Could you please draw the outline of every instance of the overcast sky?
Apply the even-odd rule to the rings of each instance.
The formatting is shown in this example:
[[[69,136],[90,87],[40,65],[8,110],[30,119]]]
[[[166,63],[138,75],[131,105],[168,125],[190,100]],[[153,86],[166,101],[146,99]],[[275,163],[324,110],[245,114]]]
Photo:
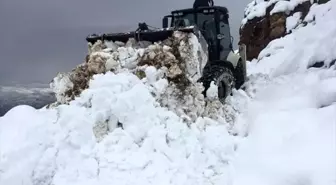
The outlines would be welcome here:
[[[174,9],[187,8],[192,7],[194,0],[93,0],[31,0],[27,1],[21,0],[0,0],[0,85],[18,83],[22,84],[43,83],[49,83],[52,78],[59,72],[69,71],[84,60],[87,49],[85,38],[88,34],[96,32],[127,31],[137,28],[137,22],[144,22],[157,27],[161,26],[162,17]],[[215,5],[227,6],[230,12],[231,32],[234,37],[235,47],[238,40],[238,31],[245,7],[251,0],[215,0]]]

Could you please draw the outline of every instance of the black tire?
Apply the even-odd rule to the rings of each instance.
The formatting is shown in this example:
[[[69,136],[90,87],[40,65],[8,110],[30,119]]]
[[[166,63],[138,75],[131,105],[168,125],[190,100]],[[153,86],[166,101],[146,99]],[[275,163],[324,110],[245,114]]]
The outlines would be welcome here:
[[[236,80],[235,87],[236,89],[240,89],[241,87],[245,82],[246,70],[244,70],[243,64],[242,62],[244,61],[240,60],[239,60],[235,70],[234,73],[235,78]]]
[[[211,82],[214,81],[214,82],[218,87],[218,97],[220,101],[224,104],[225,100],[232,92],[232,88],[236,87],[235,86],[235,79],[232,71],[229,67],[221,65],[210,65],[205,68],[204,69],[203,75],[199,81],[203,83],[204,89],[203,94],[206,98],[206,92],[210,86]]]

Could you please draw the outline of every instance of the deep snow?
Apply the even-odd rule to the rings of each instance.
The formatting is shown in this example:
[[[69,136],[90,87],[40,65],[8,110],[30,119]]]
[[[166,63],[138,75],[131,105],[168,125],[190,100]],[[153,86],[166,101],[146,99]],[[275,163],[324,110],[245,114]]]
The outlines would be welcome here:
[[[0,184],[78,185],[129,184],[219,184],[242,185],[250,184],[267,185],[278,185],[282,184],[295,185],[307,184],[314,185],[336,185],[336,161],[336,103],[336,73],[335,66],[328,66],[336,57],[336,0],[323,5],[313,6],[308,18],[315,14],[315,20],[305,27],[299,26],[290,35],[272,42],[260,55],[259,59],[248,64],[249,79],[244,90],[235,91],[227,102],[236,110],[228,115],[236,118],[232,123],[199,116],[193,124],[183,123],[181,118],[172,111],[160,106],[145,83],[128,71],[115,74],[110,72],[105,75],[95,75],[94,80],[90,81],[90,88],[82,92],[81,96],[68,104],[56,108],[36,110],[28,106],[17,106],[0,119]],[[326,68],[307,68],[315,62],[325,61]]]

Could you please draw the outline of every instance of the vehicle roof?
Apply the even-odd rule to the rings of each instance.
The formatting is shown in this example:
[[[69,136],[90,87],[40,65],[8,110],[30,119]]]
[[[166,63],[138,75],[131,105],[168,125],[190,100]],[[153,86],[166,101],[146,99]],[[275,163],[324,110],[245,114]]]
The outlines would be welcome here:
[[[209,7],[202,7],[196,8],[196,10],[199,9],[216,9],[220,11],[224,12],[228,14],[228,9],[226,7],[220,6],[213,6]],[[189,8],[185,9],[181,9],[172,11],[171,14],[177,13],[180,12],[184,12],[188,13],[191,12],[195,12],[195,9],[193,8]]]

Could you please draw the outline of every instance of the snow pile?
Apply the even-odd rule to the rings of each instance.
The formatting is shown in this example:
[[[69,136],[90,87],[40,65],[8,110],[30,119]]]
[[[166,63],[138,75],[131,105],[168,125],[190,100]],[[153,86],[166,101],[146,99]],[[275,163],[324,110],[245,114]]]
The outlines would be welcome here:
[[[267,10],[270,6],[274,4],[274,7],[270,13],[270,15],[281,12],[286,12],[288,13],[294,10],[298,5],[308,1],[313,4],[314,0],[253,0],[252,2],[248,4],[244,11],[244,18],[242,21],[243,26],[248,20],[252,20],[256,17],[262,17],[266,15]]]
[[[227,125],[218,123],[212,119],[199,117],[192,124],[188,125],[176,114],[160,106],[149,90],[147,85],[135,75],[128,71],[120,73],[106,72],[106,74],[98,74],[93,76],[88,85],[90,88],[83,90],[80,96],[66,104],[60,105],[54,108],[37,110],[27,106],[17,106],[0,119],[0,184],[56,184],[68,185],[85,184],[95,185],[108,184],[220,184],[228,180],[229,161],[235,150],[238,140],[227,131]],[[241,103],[249,99],[236,93],[236,100]]]
[[[80,65],[71,72],[66,74],[62,73],[55,77],[51,85],[57,97],[58,103],[66,103],[72,100],[90,86],[88,84],[93,75],[99,74],[103,74],[110,71],[116,74],[129,71],[141,79],[148,89],[156,99],[160,106],[168,108],[176,113],[189,123],[194,121],[200,116],[208,116],[212,118],[225,120],[218,111],[224,112],[232,110],[230,103],[224,107],[219,101],[217,97],[213,97],[207,106],[206,101],[202,93],[204,89],[202,84],[196,81],[200,78],[204,67],[207,61],[207,51],[203,49],[200,43],[202,37],[198,39],[193,33],[185,33],[177,31],[169,38],[161,42],[152,44],[144,41],[138,42],[131,38],[127,43],[115,42],[104,42],[99,41],[89,47],[89,52],[86,63]]]
[[[51,86],[57,95],[59,103],[65,103],[73,99],[80,94],[83,90],[88,88],[88,83],[93,75],[104,73],[111,71],[115,73],[120,73],[126,71],[130,71],[135,74],[140,78],[144,78],[144,82],[152,83],[158,79],[164,77],[173,85],[177,87],[182,91],[191,83],[196,83],[196,80],[200,78],[203,69],[207,61],[207,51],[204,51],[195,35],[176,31],[172,36],[165,40],[153,44],[143,41],[137,42],[131,38],[127,43],[102,41],[98,40],[94,45],[89,44],[89,51],[86,62],[76,67],[72,72],[65,74],[59,74],[53,81]],[[152,66],[157,69],[145,69]],[[148,74],[150,78],[145,78]]]
[[[306,184],[315,185],[335,185],[336,179],[336,143],[335,139],[336,117],[336,74],[335,65],[330,66],[330,61],[334,56],[336,50],[327,52],[321,42],[331,48],[335,48],[335,35],[330,35],[335,26],[336,0],[323,5],[313,6],[309,15],[315,15],[315,21],[311,21],[307,26],[297,28],[289,35],[273,42],[263,53],[268,55],[248,64],[249,81],[245,85],[244,90],[234,91],[232,97],[227,98],[237,118],[231,123],[199,116],[188,125],[183,117],[160,105],[163,97],[153,94],[156,84],[164,88],[162,81],[169,78],[157,78],[162,68],[152,65],[135,66],[134,70],[116,67],[111,71],[91,76],[86,86],[74,100],[48,109],[36,110],[28,106],[15,107],[0,119],[0,184],[79,185],[124,184],[147,184],[208,185],[213,184],[244,185],[248,184],[269,185],[287,184],[292,185]],[[326,64],[326,68],[308,68],[311,63],[310,58],[321,59]],[[112,55],[99,49],[91,52],[103,52],[100,56],[90,63]],[[216,89],[213,84],[207,93],[213,95]],[[126,64],[116,59],[118,66]],[[103,67],[98,63],[94,69]],[[320,47],[324,50],[313,49]]]

